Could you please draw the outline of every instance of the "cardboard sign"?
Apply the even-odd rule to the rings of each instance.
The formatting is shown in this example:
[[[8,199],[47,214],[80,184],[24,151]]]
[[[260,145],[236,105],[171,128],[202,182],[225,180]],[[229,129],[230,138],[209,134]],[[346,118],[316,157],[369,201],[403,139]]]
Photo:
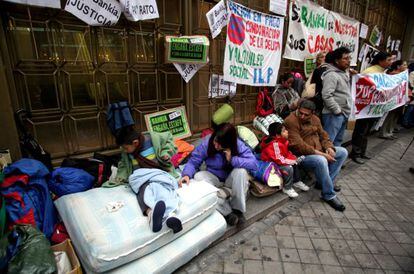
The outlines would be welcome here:
[[[364,52],[362,56],[361,66],[360,71],[362,72],[368,67],[369,67],[374,57],[379,51],[373,47],[367,44],[364,44]]]
[[[287,0],[270,0],[269,5],[269,11],[273,12],[282,16],[286,16],[287,10]]]
[[[313,71],[316,67],[316,58],[312,57],[309,57],[304,59],[304,71],[306,78],[310,78],[309,77]]]
[[[224,74],[224,80],[235,83],[253,86],[275,86],[280,64],[282,44],[284,18],[282,17],[263,13],[253,10],[231,1],[227,1],[229,18],[228,20],[226,44],[223,70]]]
[[[381,117],[387,112],[405,104],[408,100],[408,72],[407,71],[394,75],[389,75],[384,73],[362,74],[354,75],[352,79],[352,94],[354,105],[354,113],[355,119],[374,118]]]
[[[175,139],[180,139],[185,138],[191,136],[191,133],[186,114],[185,107],[184,106],[162,111],[149,114],[145,115],[146,126],[149,131],[156,132],[165,132],[170,131]]]
[[[234,97],[236,93],[237,88],[237,84],[225,81],[223,75],[213,74],[212,74],[210,78],[209,85],[209,98],[220,98],[230,96],[230,97]]]
[[[197,72],[198,70],[202,68],[205,64],[183,64],[175,63],[173,64],[182,77],[187,84],[191,79]]]
[[[61,1],[59,0],[6,0],[4,1],[20,4],[30,5],[33,6],[46,7],[60,9],[61,7]]]
[[[166,63],[176,63],[205,64],[208,62],[209,40],[206,36],[200,35],[194,36],[183,36],[179,37],[171,36],[166,36],[165,46],[166,52]]]
[[[380,44],[381,37],[381,33],[377,26],[374,26],[374,27],[371,32],[369,39],[369,41],[372,45],[377,46]]]
[[[108,26],[115,25],[118,21],[120,17],[122,10],[121,6],[119,2],[115,0],[96,1],[68,0],[64,9],[69,12],[75,16],[89,25],[94,26]]]
[[[156,1],[154,0],[120,0],[120,2],[123,7],[123,12],[126,18],[131,21],[148,20],[152,19],[159,18],[159,15]]]
[[[207,12],[206,16],[208,21],[211,33],[213,39],[218,36],[221,32],[222,28],[226,26],[227,25],[227,21],[228,15],[226,7],[223,0],[222,0],[214,6],[211,10]]]
[[[332,51],[339,47],[345,46],[351,50],[351,65],[357,65],[359,34],[360,23],[354,19],[348,17],[328,10],[317,4],[308,0],[296,0],[290,2],[289,25],[286,48],[285,46],[284,58],[298,61],[302,61],[309,56],[315,56],[322,51]]]

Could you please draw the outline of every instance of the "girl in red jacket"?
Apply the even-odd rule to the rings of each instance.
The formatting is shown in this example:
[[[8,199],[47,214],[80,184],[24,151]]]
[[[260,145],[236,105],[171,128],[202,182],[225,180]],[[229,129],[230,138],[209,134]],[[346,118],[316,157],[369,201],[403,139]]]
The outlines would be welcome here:
[[[271,124],[268,130],[270,135],[263,138],[261,144],[261,160],[269,162],[274,162],[281,168],[284,182],[283,192],[291,198],[297,197],[298,193],[293,189],[292,185],[295,187],[304,191],[308,191],[309,187],[300,180],[300,176],[298,168],[298,164],[302,159],[302,157],[297,158],[288,148],[289,144],[288,139],[288,132],[284,125],[276,122]]]

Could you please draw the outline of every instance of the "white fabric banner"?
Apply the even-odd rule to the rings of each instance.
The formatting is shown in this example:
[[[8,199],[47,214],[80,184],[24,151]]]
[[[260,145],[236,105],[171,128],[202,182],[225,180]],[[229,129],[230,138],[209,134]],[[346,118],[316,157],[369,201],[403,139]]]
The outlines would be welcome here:
[[[228,13],[229,17],[228,22],[223,73],[224,71],[224,80],[235,83],[253,86],[275,86],[278,74],[280,64],[282,44],[284,18],[282,17],[263,13],[253,10],[231,1],[227,1]]]
[[[120,2],[123,8],[123,12],[126,18],[131,21],[147,20],[159,18],[159,14],[157,5],[156,0],[120,0]]]
[[[224,80],[223,75],[213,74],[212,74],[210,78],[209,85],[209,98],[217,98],[229,96],[231,97],[235,96],[237,88],[237,84],[235,83],[229,82]]]
[[[205,64],[193,64],[177,63],[173,63],[173,64],[182,77],[187,84],[191,79],[197,72],[198,70],[202,68]]]
[[[212,36],[213,39],[219,35],[223,27],[225,27],[227,23],[227,20],[228,16],[226,7],[223,0],[222,0],[214,6],[210,11],[208,11],[206,15],[209,25]]]
[[[11,2],[21,4],[36,6],[42,7],[46,7],[60,9],[61,7],[61,5],[60,0],[6,0],[4,1]]]
[[[287,42],[283,58],[299,61],[303,61],[305,57],[313,56],[322,51],[331,51],[342,46],[346,46],[352,51],[351,56],[351,65],[355,66],[357,62],[360,23],[356,20],[334,12],[327,10],[313,2],[308,0],[296,0],[290,2],[289,24]]]
[[[269,5],[269,9],[270,11],[283,16],[286,16],[287,8],[287,0],[270,0]]]
[[[109,26],[113,25],[117,23],[120,17],[122,10],[121,6],[119,2],[115,0],[93,0],[89,1],[79,0],[68,0],[64,9],[69,12],[75,16],[89,25],[94,26]]]

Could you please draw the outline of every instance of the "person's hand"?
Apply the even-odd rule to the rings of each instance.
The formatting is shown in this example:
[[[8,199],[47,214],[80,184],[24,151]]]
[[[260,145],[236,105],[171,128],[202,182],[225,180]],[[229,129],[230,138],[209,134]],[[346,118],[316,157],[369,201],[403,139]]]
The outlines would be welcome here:
[[[186,183],[188,186],[190,182],[190,180],[189,176],[185,176],[179,179],[181,180],[178,181],[178,185],[181,189],[183,183]]]
[[[328,162],[333,163],[331,162],[336,162],[336,159],[327,153],[323,156],[327,159]]]
[[[232,158],[231,151],[230,149],[227,149],[223,150],[223,151],[225,155],[226,160],[229,162],[231,161],[231,156]]]
[[[336,153],[334,149],[332,148],[328,148],[326,151],[330,156],[335,157],[336,155]]]
[[[161,158],[165,161],[171,160],[170,159],[169,155],[165,155],[161,157]]]
[[[352,75],[359,74],[357,73],[359,72],[354,69],[350,68],[349,71],[351,75]]]

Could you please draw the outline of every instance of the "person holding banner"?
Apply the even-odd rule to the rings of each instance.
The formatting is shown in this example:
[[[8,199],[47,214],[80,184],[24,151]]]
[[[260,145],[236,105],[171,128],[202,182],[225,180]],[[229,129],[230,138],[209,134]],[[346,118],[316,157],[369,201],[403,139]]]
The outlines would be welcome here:
[[[350,84],[350,79],[348,70],[350,66],[351,57],[350,55],[351,51],[345,47],[341,47],[334,50],[332,53],[333,64],[327,64],[326,72],[323,75],[323,80],[322,97],[324,105],[322,112],[322,117],[324,130],[328,133],[330,140],[333,142],[334,146],[341,146],[345,130],[351,110],[352,104],[352,100]]]
[[[368,136],[370,132],[372,127],[378,119],[376,118],[365,118],[356,120],[351,142],[352,144],[352,150],[350,154],[350,158],[355,162],[359,164],[363,164],[365,163],[364,159],[372,159],[366,153],[368,142]],[[391,54],[383,52],[378,52],[374,57],[370,67],[369,67],[362,72],[363,74],[378,73],[384,73],[387,68],[391,65]]]
[[[284,119],[286,117],[293,111],[297,108],[297,104],[300,98],[299,94],[291,87],[294,81],[294,76],[290,73],[284,73],[280,78],[280,84],[277,85],[272,95],[274,107],[276,114],[277,114]]]
[[[289,146],[296,155],[303,155],[305,156],[301,163],[301,167],[314,171],[318,183],[322,189],[322,199],[337,211],[344,211],[345,207],[336,195],[336,191],[340,191],[339,186],[335,186],[334,182],[341,169],[341,168],[347,157],[348,153],[346,149],[339,146],[335,147],[329,139],[327,132],[323,130],[320,120],[314,113],[315,109],[315,104],[309,100],[305,99],[299,103],[298,109],[290,114],[285,120],[285,125],[289,132]]]

